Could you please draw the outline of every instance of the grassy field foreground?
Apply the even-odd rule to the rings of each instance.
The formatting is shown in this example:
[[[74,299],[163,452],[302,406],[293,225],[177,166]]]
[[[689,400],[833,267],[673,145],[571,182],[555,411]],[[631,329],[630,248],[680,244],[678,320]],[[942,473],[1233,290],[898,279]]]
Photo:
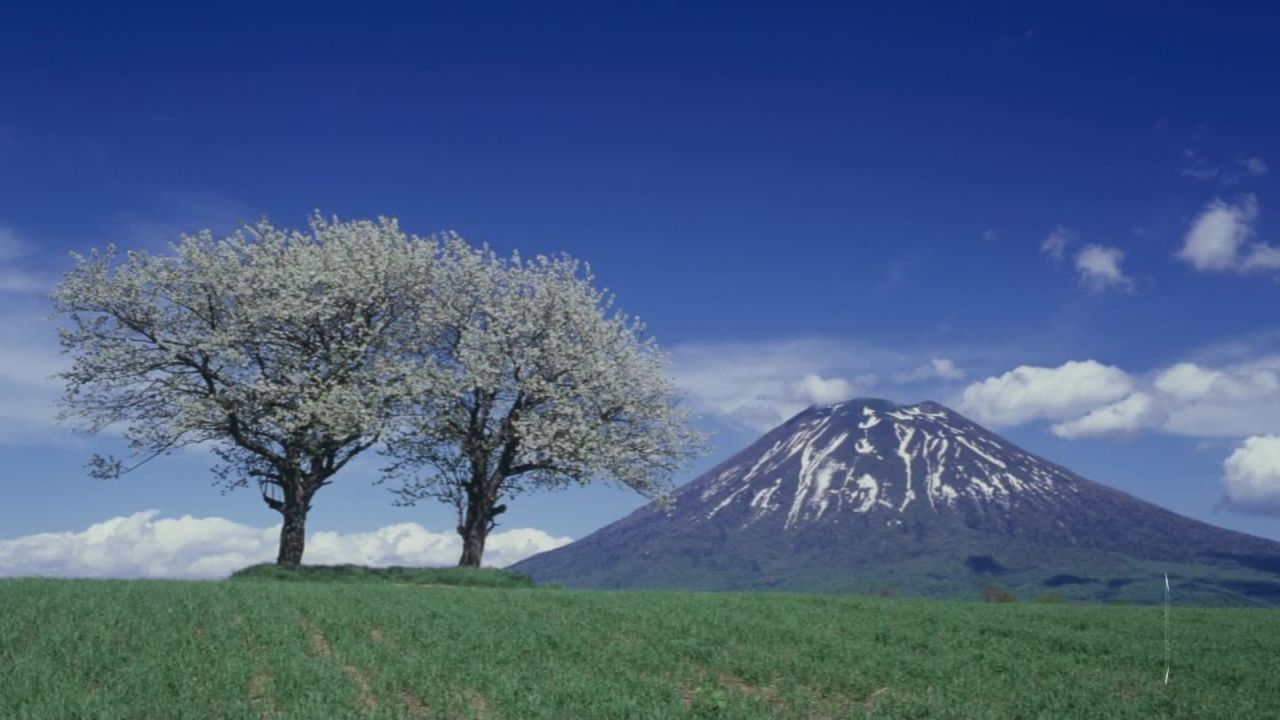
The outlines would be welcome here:
[[[223,582],[0,580],[0,718],[557,718],[1257,718],[1280,717],[1276,648],[1280,646],[1280,614],[1274,611],[1174,608],[1172,615],[1172,678],[1165,688],[1161,608],[970,604],[882,598],[766,594],[616,593],[526,588],[460,587],[398,583],[281,582],[263,578]]]

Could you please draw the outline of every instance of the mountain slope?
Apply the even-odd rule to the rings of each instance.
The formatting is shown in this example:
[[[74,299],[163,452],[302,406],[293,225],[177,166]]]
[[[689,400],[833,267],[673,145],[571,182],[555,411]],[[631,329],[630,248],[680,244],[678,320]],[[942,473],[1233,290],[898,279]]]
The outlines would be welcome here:
[[[773,589],[833,591],[890,591],[921,595],[973,597],[976,587],[998,582],[1026,596],[1051,592],[1076,598],[1150,600],[1167,571],[1183,598],[1214,604],[1280,604],[1280,544],[1197,522],[1079,476],[1062,467],[1024,451],[947,408],[932,402],[900,407],[882,400],[856,400],[802,412],[675,493],[668,510],[652,504],[570,545],[528,559],[513,567],[542,581],[596,588]]]

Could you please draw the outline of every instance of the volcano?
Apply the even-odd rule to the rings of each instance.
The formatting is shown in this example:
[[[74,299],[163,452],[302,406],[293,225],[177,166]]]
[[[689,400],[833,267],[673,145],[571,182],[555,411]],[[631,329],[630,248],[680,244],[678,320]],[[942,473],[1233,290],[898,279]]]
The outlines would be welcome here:
[[[1159,602],[1167,573],[1177,599],[1197,604],[1280,605],[1280,543],[1195,521],[1077,475],[1063,467],[1025,451],[948,408],[930,401],[903,407],[878,399],[861,399],[803,411],[724,462],[674,492],[668,504],[653,503],[569,545],[526,559],[513,567],[539,580],[573,587],[623,589],[770,590],[873,593],[972,598],[983,588],[997,586],[1024,598]]]

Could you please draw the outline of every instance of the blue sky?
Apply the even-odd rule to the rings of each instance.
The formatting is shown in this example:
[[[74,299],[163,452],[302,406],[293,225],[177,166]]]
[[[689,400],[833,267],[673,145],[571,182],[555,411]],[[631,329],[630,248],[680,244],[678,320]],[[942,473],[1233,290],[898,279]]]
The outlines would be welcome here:
[[[717,441],[706,468],[797,408],[854,394],[947,402],[1025,446],[1094,479],[1211,523],[1280,539],[1280,403],[1279,246],[1280,102],[1280,13],[1263,3],[1079,5],[1046,9],[1006,6],[791,4],[785,8],[730,4],[418,4],[369,10],[275,3],[266,8],[46,4],[0,9],[0,381],[0,538],[73,531],[149,509],[266,528],[277,521],[252,492],[218,493],[197,451],[166,459],[112,483],[87,479],[84,460],[118,441],[77,436],[52,423],[48,374],[60,366],[43,292],[67,266],[66,252],[107,244],[154,250],[183,232],[260,218],[301,225],[312,208],[348,217],[390,214],[417,234],[449,229],[502,250],[579,255],[672,353],[677,375]],[[310,528],[350,535],[410,521],[442,534],[453,526],[447,507],[392,508],[384,490],[369,487],[378,461],[370,457],[317,497]],[[639,498],[602,486],[518,500],[505,524],[575,539],[637,507]]]

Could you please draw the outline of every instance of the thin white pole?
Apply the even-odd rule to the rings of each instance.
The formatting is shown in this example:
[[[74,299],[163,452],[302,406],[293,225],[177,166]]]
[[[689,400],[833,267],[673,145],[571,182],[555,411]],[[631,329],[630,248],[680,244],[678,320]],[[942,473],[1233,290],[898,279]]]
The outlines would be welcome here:
[[[1169,615],[1170,587],[1167,573],[1165,573],[1165,591],[1164,595],[1165,615],[1164,620],[1165,642],[1165,649],[1166,671],[1164,679],[1164,683],[1167,687],[1169,681],[1170,667],[1169,625]]]

